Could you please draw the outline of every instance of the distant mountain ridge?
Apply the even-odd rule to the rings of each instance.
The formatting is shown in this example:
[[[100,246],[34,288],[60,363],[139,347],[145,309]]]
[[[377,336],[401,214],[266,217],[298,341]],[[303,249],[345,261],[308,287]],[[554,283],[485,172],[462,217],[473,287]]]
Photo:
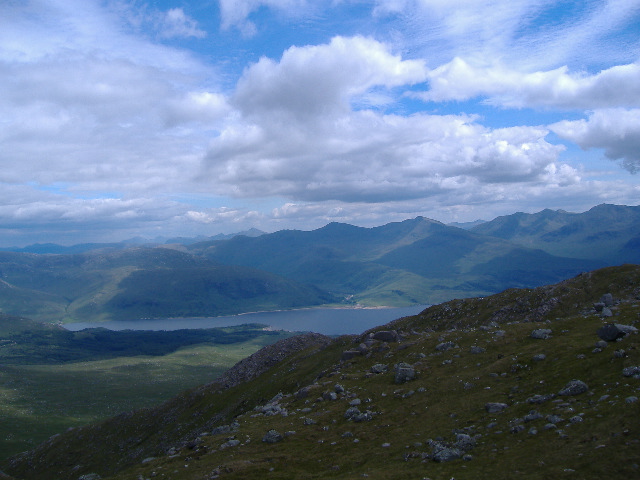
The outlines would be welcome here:
[[[581,214],[547,210],[532,214],[518,213],[497,218],[468,229],[459,228],[421,217],[370,228],[334,222],[312,231],[286,230],[270,233],[253,230],[226,238],[210,237],[204,242],[173,238],[174,244],[110,248],[74,254],[39,254],[20,252],[0,252],[0,311],[51,322],[225,315],[250,311],[329,305],[401,306],[438,303],[456,298],[484,296],[510,288],[528,288],[557,282],[581,272],[624,263],[640,263],[640,207],[601,205]]]
[[[629,206],[601,204],[583,213],[571,213],[561,210],[554,211],[547,209],[534,214],[518,213],[497,218],[491,221],[475,226],[471,230],[476,233],[498,237],[529,248],[539,248],[551,254],[575,258],[595,259],[605,261],[608,265],[625,262],[636,263],[640,262],[640,206]]]

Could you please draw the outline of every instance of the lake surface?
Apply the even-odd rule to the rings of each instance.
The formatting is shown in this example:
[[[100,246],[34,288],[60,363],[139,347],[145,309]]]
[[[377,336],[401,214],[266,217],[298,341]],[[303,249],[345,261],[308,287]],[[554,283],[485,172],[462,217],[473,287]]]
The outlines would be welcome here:
[[[260,312],[237,315],[205,318],[178,318],[126,321],[114,321],[90,323],[72,323],[63,325],[67,330],[76,331],[84,329],[101,327],[113,330],[166,330],[215,328],[253,323],[268,325],[276,330],[299,331],[310,331],[328,335],[359,334],[371,328],[385,324],[393,320],[406,316],[414,315],[425,309],[426,305],[408,307],[390,308],[314,308],[282,311]]]

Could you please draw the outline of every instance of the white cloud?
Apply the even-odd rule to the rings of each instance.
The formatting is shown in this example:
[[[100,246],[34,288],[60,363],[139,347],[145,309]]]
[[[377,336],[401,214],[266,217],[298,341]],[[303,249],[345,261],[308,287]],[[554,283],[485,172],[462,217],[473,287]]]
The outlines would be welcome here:
[[[239,108],[246,114],[264,114],[270,112],[279,112],[302,118],[314,117],[318,118],[340,111],[348,111],[351,102],[357,95],[364,94],[373,86],[383,86],[389,88],[421,82],[426,79],[426,70],[422,61],[414,60],[404,60],[390,52],[387,46],[372,39],[361,37],[334,37],[329,44],[303,47],[292,47],[285,51],[278,63],[265,57],[245,71],[238,84],[234,99]]]
[[[256,25],[248,19],[251,14],[263,7],[271,8],[278,11],[283,14],[295,17],[305,11],[310,7],[310,3],[306,0],[219,0],[219,4],[221,16],[221,28],[227,29],[233,26],[237,27],[247,37],[254,35],[257,31]]]
[[[611,67],[594,75],[570,74],[566,66],[554,70],[529,73],[523,73],[512,70],[502,65],[480,67],[473,66],[463,59],[455,58],[450,62],[430,72],[430,89],[419,97],[432,101],[465,100],[479,96],[488,98],[488,103],[508,107],[553,107],[573,109],[588,109],[624,106],[640,106],[640,64],[636,63]]]
[[[582,149],[603,148],[607,157],[613,160],[621,160],[624,167],[631,172],[634,173],[640,170],[640,109],[628,109],[618,108],[616,109],[606,109],[593,111],[587,120],[583,119],[573,121],[565,120],[552,125],[549,128],[561,137],[576,142]]]
[[[202,38],[206,37],[206,32],[198,28],[196,21],[185,14],[182,8],[173,8],[161,13],[158,19],[158,22],[161,36],[168,38],[179,37],[191,37]]]

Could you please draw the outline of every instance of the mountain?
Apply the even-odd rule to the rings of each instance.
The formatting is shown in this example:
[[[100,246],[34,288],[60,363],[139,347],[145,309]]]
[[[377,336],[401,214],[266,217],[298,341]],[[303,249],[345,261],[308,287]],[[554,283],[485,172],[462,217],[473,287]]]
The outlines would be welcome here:
[[[490,294],[509,287],[532,287],[556,281],[579,272],[603,266],[603,262],[554,256],[538,249],[529,249],[501,239],[446,225],[420,217],[372,228],[364,228],[335,222],[314,231],[286,230],[254,238],[236,237],[224,242],[208,242],[191,245],[191,251],[217,262],[229,265],[242,265],[268,271],[300,282],[307,283],[360,303],[371,304],[404,305],[414,303],[435,303],[455,298]]]
[[[214,316],[255,311],[318,305],[334,302],[336,298],[314,286],[306,285],[266,272],[247,267],[220,265],[206,259],[167,248],[136,247],[124,250],[68,255],[41,255],[0,251],[0,311],[46,321],[93,321],[113,319],[132,319],[165,317]]]
[[[571,213],[561,210],[554,211],[547,209],[534,214],[519,213],[500,217],[471,228],[476,233],[501,238],[525,247],[541,249],[551,254],[568,257],[601,260],[611,265],[627,262],[640,263],[640,206],[628,206],[601,204],[583,213]]]
[[[0,465],[5,473],[22,480],[97,478],[119,480],[142,478],[193,479],[333,478],[337,479],[368,478],[376,479],[443,478],[511,479],[570,478],[591,479],[637,478],[640,440],[637,412],[640,371],[640,339],[634,326],[640,305],[640,265],[626,265],[584,273],[558,284],[529,289],[510,289],[489,297],[450,301],[359,335],[330,339],[314,333],[293,337],[268,346],[243,360],[212,383],[193,389],[158,407],[124,413],[104,422],[67,431]],[[620,338],[602,339],[614,318]]]

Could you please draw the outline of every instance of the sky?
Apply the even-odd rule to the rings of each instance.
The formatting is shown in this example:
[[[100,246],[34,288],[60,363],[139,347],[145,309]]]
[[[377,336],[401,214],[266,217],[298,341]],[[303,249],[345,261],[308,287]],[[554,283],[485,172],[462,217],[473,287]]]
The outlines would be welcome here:
[[[133,237],[149,238],[232,233],[254,228],[269,232],[285,229],[313,230],[333,221],[368,227],[423,216],[447,223],[486,220],[520,211],[531,213],[547,208],[581,212],[601,203],[639,205],[640,197],[640,1],[634,0],[59,0],[1,0],[0,5],[0,247],[50,242],[64,244],[119,241]]]

